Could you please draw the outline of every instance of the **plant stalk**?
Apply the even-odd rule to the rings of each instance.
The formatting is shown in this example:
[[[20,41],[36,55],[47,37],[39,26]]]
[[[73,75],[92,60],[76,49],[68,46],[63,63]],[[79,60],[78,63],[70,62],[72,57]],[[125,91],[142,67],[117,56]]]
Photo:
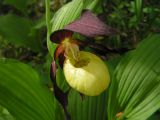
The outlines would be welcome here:
[[[46,10],[46,18],[47,32],[47,42],[50,38],[51,30],[51,25],[50,20],[51,22],[50,9],[50,0],[45,0]]]

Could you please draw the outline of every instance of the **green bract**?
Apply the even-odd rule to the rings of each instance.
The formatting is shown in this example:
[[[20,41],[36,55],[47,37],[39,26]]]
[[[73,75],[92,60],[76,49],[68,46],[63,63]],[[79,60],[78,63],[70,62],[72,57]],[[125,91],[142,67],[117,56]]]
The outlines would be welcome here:
[[[67,81],[71,87],[84,94],[90,96],[94,96],[98,95],[105,90],[108,86],[110,82],[110,78],[107,66],[105,64],[99,57],[93,54],[88,52],[80,51],[79,53],[78,60],[79,61],[77,61],[67,58],[66,59],[64,63],[64,68],[63,66],[64,74],[65,76]]]

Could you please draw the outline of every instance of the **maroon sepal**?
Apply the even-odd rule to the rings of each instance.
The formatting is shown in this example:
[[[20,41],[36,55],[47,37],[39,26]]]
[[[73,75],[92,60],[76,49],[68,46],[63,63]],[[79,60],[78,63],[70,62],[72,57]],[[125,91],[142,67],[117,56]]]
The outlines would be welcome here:
[[[90,37],[106,36],[115,34],[116,32],[116,30],[112,28],[107,25],[96,16],[90,11],[89,10],[85,10],[82,14],[80,18],[80,19],[77,20],[73,22],[66,26],[65,27],[64,29],[70,30],[74,32],[76,32],[85,36]]]
[[[59,44],[66,38],[71,38],[74,32],[73,32],[69,30],[61,29],[62,30],[58,30],[52,33],[50,37],[50,40],[55,43]]]
[[[69,92],[68,90],[65,94],[58,86],[56,80],[56,74],[57,68],[56,63],[53,59],[52,65],[51,63],[50,73],[50,77],[52,81],[53,85],[55,98],[59,101],[63,108],[66,116],[66,120],[71,120],[71,118],[67,110],[68,100],[68,92]]]

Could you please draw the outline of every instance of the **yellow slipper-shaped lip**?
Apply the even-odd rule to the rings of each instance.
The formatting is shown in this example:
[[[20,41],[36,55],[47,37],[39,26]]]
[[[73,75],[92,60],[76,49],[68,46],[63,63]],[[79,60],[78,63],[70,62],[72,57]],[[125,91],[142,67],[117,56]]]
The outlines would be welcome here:
[[[89,52],[80,51],[79,54],[79,60],[80,61],[76,62],[68,58],[65,60],[63,68],[65,77],[67,81],[70,86],[78,91],[83,94],[90,96],[94,96],[98,95],[103,92],[106,88],[108,88],[110,82],[110,78],[107,66],[106,65],[99,57]]]

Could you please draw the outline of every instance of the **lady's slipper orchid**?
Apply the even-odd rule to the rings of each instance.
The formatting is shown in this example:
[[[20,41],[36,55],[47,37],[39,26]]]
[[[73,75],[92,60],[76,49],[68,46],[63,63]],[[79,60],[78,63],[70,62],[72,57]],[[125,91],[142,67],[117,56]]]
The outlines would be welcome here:
[[[89,96],[93,96],[98,95],[102,92],[108,87],[110,80],[110,78],[107,66],[105,64],[99,57],[93,54],[88,52],[80,51],[78,45],[80,43],[75,40],[72,40],[72,31],[66,30],[60,30],[55,33],[57,34],[53,33],[51,36],[51,40],[57,42],[55,41],[59,41],[60,43],[57,48],[54,55],[55,59],[59,58],[59,60],[62,59],[62,54],[63,56],[63,62],[60,62],[60,63],[63,68],[64,74],[67,81],[70,86],[75,89],[81,93]]]

